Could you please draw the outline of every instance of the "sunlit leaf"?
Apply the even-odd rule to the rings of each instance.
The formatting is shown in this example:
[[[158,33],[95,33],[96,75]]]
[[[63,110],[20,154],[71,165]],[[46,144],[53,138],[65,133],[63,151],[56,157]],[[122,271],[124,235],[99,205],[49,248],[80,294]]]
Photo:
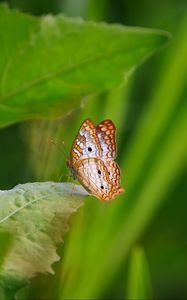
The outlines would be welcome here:
[[[166,43],[168,39],[168,35],[165,31],[126,27],[119,25],[110,25],[103,23],[86,22],[80,19],[70,19],[62,15],[54,16],[50,15],[38,18],[22,14],[17,11],[12,11],[4,6],[0,6],[0,43],[1,43],[0,54],[0,126],[2,126],[23,120],[36,117],[53,117],[62,115],[80,105],[81,100],[85,97],[93,94],[97,94],[120,85],[130,76],[135,68],[159,48]]]

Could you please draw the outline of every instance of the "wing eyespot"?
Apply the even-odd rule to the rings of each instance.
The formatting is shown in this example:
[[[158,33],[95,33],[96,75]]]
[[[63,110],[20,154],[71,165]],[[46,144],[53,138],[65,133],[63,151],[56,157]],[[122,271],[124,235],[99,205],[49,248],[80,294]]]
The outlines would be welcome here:
[[[92,148],[90,147],[88,147],[88,151],[91,152],[92,152]]]

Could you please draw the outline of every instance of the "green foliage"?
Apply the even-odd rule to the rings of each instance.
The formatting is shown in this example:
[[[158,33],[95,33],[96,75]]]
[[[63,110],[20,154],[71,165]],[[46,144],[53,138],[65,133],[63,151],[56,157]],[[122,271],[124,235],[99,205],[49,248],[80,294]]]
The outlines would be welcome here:
[[[17,182],[22,182],[21,171],[27,179],[31,170],[37,181],[56,180],[65,172],[65,156],[48,142],[52,138],[59,144],[62,139],[69,148],[80,125],[85,118],[89,117],[96,123],[105,118],[111,118],[117,126],[118,158],[122,171],[122,182],[127,192],[111,203],[102,203],[95,199],[84,201],[84,206],[75,214],[63,247],[57,250],[57,246],[61,244],[70,214],[74,211],[75,207],[71,205],[70,199],[79,207],[83,204],[83,199],[71,196],[72,190],[59,197],[55,196],[51,183],[21,185],[29,191],[29,198],[10,198],[11,190],[3,192],[7,197],[0,208],[1,221],[0,229],[8,231],[8,236],[3,238],[4,248],[0,254],[3,271],[0,277],[0,299],[13,299],[15,294],[22,299],[72,299],[110,298],[121,299],[125,295],[132,298],[186,298],[187,291],[186,286],[187,266],[186,253],[187,249],[186,238],[186,161],[187,146],[186,139],[187,117],[186,94],[187,63],[186,54],[187,16],[182,20],[185,13],[184,3],[177,1],[156,2],[138,1],[110,1],[102,0],[100,4],[91,0],[75,1],[65,0],[58,9],[72,16],[81,14],[86,18],[100,20],[117,21],[121,23],[160,28],[171,31],[173,36],[168,48],[159,53],[140,68],[136,74],[124,87],[123,83],[134,69],[168,40],[168,34],[162,31],[102,23],[86,22],[81,19],[71,19],[62,15],[34,17],[0,6],[0,38],[1,42],[0,73],[1,92],[0,97],[0,126],[32,118],[38,118],[33,122],[24,122],[21,126],[9,127],[11,133],[22,138],[22,143],[14,143],[13,139],[8,137],[5,130],[0,131],[0,136],[3,146],[0,157],[1,173],[8,178],[15,176]],[[19,160],[16,169],[11,168],[10,149],[21,156],[24,150],[24,161],[28,160],[30,167]],[[52,271],[51,264],[62,257],[53,267],[55,275],[36,275],[37,271],[44,273]],[[54,121],[40,120],[57,116],[64,117]],[[28,11],[31,4],[25,1],[22,5]],[[19,209],[19,203],[23,201],[25,208]],[[64,211],[64,202],[71,206]],[[55,189],[61,189],[59,184],[55,184]],[[19,295],[15,292],[22,287]],[[80,107],[68,115],[75,107]],[[33,277],[30,282],[28,287],[28,278]],[[17,264],[17,256],[21,262]]]
[[[146,256],[142,248],[140,247],[137,247],[133,248],[131,257],[130,262],[129,273],[127,291],[127,299],[151,299],[151,281]]]
[[[24,284],[27,279],[32,277],[37,273],[53,272],[51,265],[56,261],[60,259],[56,252],[56,248],[58,244],[62,243],[64,235],[68,229],[68,221],[70,216],[84,203],[83,198],[87,194],[81,186],[74,186],[68,184],[49,182],[43,183],[30,183],[16,186],[14,189],[7,191],[1,191],[0,198],[0,228],[11,234],[13,238],[11,247],[8,252],[4,260],[0,280],[0,287],[1,291],[7,286],[7,280],[15,281],[17,284],[17,278],[19,278],[19,285],[21,282],[21,277]],[[1,251],[3,256],[3,250],[4,238],[1,242]],[[72,188],[74,194],[72,197]],[[10,240],[5,239],[7,243]]]
[[[84,22],[83,20],[69,19],[61,15],[54,17],[50,15],[40,18],[36,18],[22,14],[16,11],[12,11],[4,6],[0,6],[0,29],[1,33],[0,37],[3,48],[1,49],[0,72],[0,84],[1,88],[0,93],[0,125],[2,126],[23,120],[39,117],[49,117],[60,116],[79,106],[81,101],[84,97],[104,91],[115,87],[124,82],[136,67],[168,40],[168,34],[162,31],[137,28],[130,28],[117,25],[108,25],[104,23],[99,24],[92,22]]]
[[[1,242],[0,251],[0,270],[1,268],[1,267],[8,251],[10,247],[12,238],[10,233],[9,232],[5,232],[1,231],[3,232],[0,231],[0,244]]]

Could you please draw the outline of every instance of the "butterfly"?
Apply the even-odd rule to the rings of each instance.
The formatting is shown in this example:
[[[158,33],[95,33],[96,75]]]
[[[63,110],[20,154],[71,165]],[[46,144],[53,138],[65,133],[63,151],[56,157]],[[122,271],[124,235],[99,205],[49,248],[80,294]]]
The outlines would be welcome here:
[[[67,163],[71,171],[73,178],[78,180],[87,191],[102,201],[107,201],[115,198],[116,196],[124,191],[120,184],[120,169],[118,165],[115,161],[116,155],[115,126],[111,120],[104,120],[96,126],[94,124],[90,119],[86,119],[81,126],[73,143],[69,159]]]

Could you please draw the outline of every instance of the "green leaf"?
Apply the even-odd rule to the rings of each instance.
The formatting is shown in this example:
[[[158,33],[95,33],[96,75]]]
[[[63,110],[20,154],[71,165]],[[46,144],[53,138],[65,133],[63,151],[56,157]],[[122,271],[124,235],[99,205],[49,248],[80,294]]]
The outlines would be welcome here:
[[[134,247],[132,253],[130,263],[128,278],[127,295],[126,299],[151,299],[151,282],[148,265],[145,253],[141,247]]]
[[[12,238],[11,234],[8,232],[0,231],[0,269],[7,254],[11,244]]]
[[[20,286],[28,279],[32,277],[37,273],[44,273],[48,272],[53,273],[51,265],[60,258],[55,250],[59,244],[63,242],[63,238],[68,229],[68,221],[70,216],[84,203],[83,196],[88,195],[86,191],[81,187],[66,183],[43,182],[45,183],[30,183],[19,185],[11,190],[0,192],[0,229],[8,231],[13,236],[12,245],[7,255],[3,265],[3,271],[0,278],[0,294],[2,294],[2,290],[9,286]],[[11,281],[11,285],[6,283]]]
[[[46,117],[55,117],[66,113],[74,108],[79,106],[83,97],[89,96],[118,86],[124,82],[137,66],[168,41],[168,33],[158,30],[125,27],[120,25],[108,25],[104,23],[85,22],[80,19],[70,19],[60,15],[54,17],[50,15],[38,18],[29,16],[18,12],[9,10],[6,6],[0,6],[0,41],[1,45],[0,54],[0,126],[4,126],[12,123],[31,118]]]

